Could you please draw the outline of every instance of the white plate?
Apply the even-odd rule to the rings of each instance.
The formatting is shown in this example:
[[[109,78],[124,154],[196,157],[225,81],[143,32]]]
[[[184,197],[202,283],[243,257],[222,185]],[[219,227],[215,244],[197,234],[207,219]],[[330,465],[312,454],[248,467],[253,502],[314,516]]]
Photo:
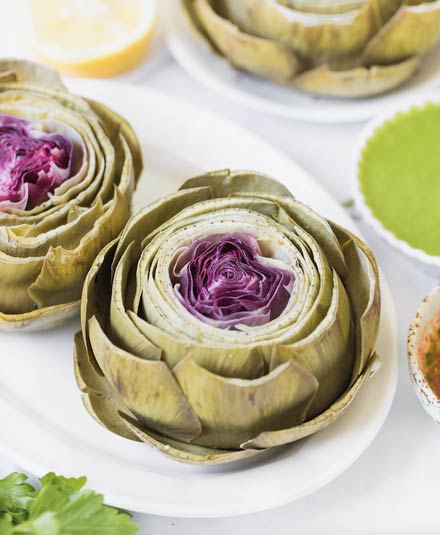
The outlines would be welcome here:
[[[391,93],[372,98],[356,99],[339,99],[311,96],[292,89],[279,86],[269,81],[263,80],[233,69],[224,58],[214,53],[203,38],[198,38],[192,30],[182,9],[180,0],[168,0],[166,18],[166,30],[168,45],[173,56],[184,69],[195,78],[210,88],[241,104],[249,106],[260,111],[298,120],[320,123],[341,123],[363,121],[387,109],[390,103],[397,99],[406,98],[417,90],[440,86],[440,46],[425,57],[417,74],[410,81]]]
[[[398,351],[395,313],[388,286],[383,282],[383,316],[377,348],[384,357],[383,368],[364,386],[348,412],[329,428],[295,445],[282,448],[230,466],[200,467],[181,464],[164,457],[148,446],[118,437],[96,424],[83,409],[72,371],[72,337],[79,324],[76,320],[54,332],[31,334],[0,334],[0,452],[29,471],[38,474],[51,470],[68,475],[88,475],[90,486],[104,493],[109,503],[132,510],[171,516],[226,516],[251,512],[281,505],[316,490],[336,477],[355,461],[368,446],[381,427],[391,405],[397,381]],[[155,92],[117,83],[83,80],[70,83],[73,90],[108,104],[131,121],[141,140],[144,152],[146,172],[136,196],[137,208],[164,193],[176,189],[181,180],[204,170],[228,167],[237,168],[254,168],[279,178],[300,198],[328,217],[355,231],[356,227],[340,206],[311,178],[292,161],[253,134],[214,114]]]

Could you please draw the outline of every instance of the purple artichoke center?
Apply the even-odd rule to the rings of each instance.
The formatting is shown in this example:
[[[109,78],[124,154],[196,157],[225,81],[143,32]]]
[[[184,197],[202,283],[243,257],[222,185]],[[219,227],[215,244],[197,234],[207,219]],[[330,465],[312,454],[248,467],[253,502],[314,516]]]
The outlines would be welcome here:
[[[70,177],[73,157],[73,144],[71,140],[59,133],[47,133],[34,127],[32,122],[4,114],[0,114],[0,212],[3,207],[14,207],[20,209],[31,209],[48,199],[55,189]]]
[[[294,277],[291,272],[272,265],[263,257],[258,242],[253,235],[245,233],[211,235],[196,241],[177,257],[171,276],[177,295],[188,311],[202,321],[223,329],[237,329],[238,324],[253,327],[263,325],[281,315],[289,301],[294,283]]]

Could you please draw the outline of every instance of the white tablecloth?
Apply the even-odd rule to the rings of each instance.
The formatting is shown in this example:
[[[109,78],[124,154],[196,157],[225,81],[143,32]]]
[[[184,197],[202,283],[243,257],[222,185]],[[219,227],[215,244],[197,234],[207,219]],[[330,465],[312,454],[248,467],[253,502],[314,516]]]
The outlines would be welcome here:
[[[140,535],[215,535],[226,534],[237,535],[274,533],[278,535],[339,534],[439,534],[440,530],[437,484],[440,480],[440,431],[423,411],[414,394],[408,375],[405,344],[408,325],[418,303],[437,281],[421,272],[383,242],[361,222],[361,230],[376,254],[390,284],[398,311],[401,343],[400,377],[396,398],[390,414],[381,432],[370,447],[355,464],[336,480],[314,494],[296,502],[278,509],[230,519],[176,519],[135,514],[135,519],[141,526]],[[271,117],[236,105],[199,85],[169,59],[143,78],[136,76],[136,82],[193,102],[222,114],[247,127],[281,149],[305,168],[340,202],[350,199],[352,181],[350,165],[356,139],[363,125],[312,125]],[[16,468],[5,459],[0,459],[0,477]]]

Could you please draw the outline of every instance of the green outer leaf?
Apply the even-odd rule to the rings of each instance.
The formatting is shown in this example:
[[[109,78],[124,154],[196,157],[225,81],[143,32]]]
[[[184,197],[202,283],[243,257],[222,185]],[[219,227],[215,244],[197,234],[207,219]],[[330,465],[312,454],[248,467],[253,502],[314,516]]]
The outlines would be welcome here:
[[[243,448],[260,449],[269,448],[294,442],[307,437],[315,433],[324,429],[336,421],[348,409],[366,378],[374,373],[380,359],[377,354],[373,354],[368,362],[366,367],[353,385],[334,403],[326,410],[314,418],[303,423],[295,427],[278,431],[266,432],[249,441],[242,445]]]
[[[83,394],[83,402],[86,409],[93,418],[104,427],[125,438],[146,442],[150,444],[164,454],[182,462],[215,464],[229,462],[239,459],[248,457],[254,454],[253,450],[234,452],[205,448],[174,440],[163,436],[141,427],[138,421],[128,415],[116,393],[102,374],[100,375],[91,364],[81,333],[77,333],[75,337],[75,372],[77,383]]]
[[[129,148],[127,152],[133,159],[133,163],[135,179],[136,183],[139,178],[143,167],[141,146],[134,130],[127,120],[106,106],[101,103],[91,99],[85,99],[91,107],[94,112],[99,116],[106,126],[107,131],[112,131],[115,133],[109,137],[113,143],[117,142],[118,138],[122,138],[127,144]]]
[[[75,249],[79,244],[83,236],[92,230],[97,219],[102,216],[104,212],[104,208],[99,197],[96,202],[88,209],[84,209],[77,218],[72,221],[61,224],[55,228],[51,228],[46,232],[40,232],[31,237],[18,235],[14,230],[21,227],[0,227],[0,250],[11,256],[16,256],[15,261],[20,261],[22,257],[27,259],[29,256],[44,257],[50,248],[61,246],[67,249]]]
[[[232,194],[236,195],[246,192],[272,194],[290,197],[293,196],[288,189],[278,181],[265,174],[246,170],[234,171],[227,169],[205,173],[185,181],[179,189],[180,190],[195,188],[209,187],[211,194],[211,198],[225,198]]]
[[[5,70],[4,71],[0,71],[0,83],[4,83],[15,82],[17,81],[17,74],[11,71]]]
[[[365,4],[366,0],[278,0],[279,3],[300,11],[304,11],[309,13],[326,14],[331,14],[344,13],[358,9]]]
[[[379,270],[373,254],[369,248],[355,236],[334,224],[333,225],[337,232],[346,240],[343,245],[343,249],[349,269],[346,285],[352,304],[356,336],[356,349],[352,377],[353,383],[362,371],[374,349],[374,345],[379,331],[381,302],[380,293],[380,281]]]
[[[198,445],[218,448],[237,449],[244,442],[264,431],[280,429],[287,425],[293,425],[303,422],[319,385],[315,377],[293,361],[287,362],[261,378],[250,380],[220,377],[198,366],[189,356],[178,364],[173,371],[180,386],[189,403],[201,421],[203,432],[191,441]]]
[[[296,77],[292,83],[295,88],[308,93],[345,98],[353,98],[373,96],[392,90],[411,78],[419,66],[419,59],[415,56],[400,63],[385,66],[377,65],[370,67],[358,67],[349,70],[333,71],[324,65],[308,71]]]
[[[149,361],[137,358],[113,344],[105,334],[97,320],[94,316],[89,323],[90,340],[94,355],[106,377],[114,388],[125,405],[148,427],[177,439],[190,440],[198,436],[201,432],[200,422],[178,387],[173,375],[165,363],[161,361]]]
[[[367,45],[363,55],[363,63],[367,65],[380,64],[391,64],[400,62],[408,58],[424,54],[440,41],[440,0],[436,0],[413,6],[402,5],[395,15],[378,31]]]
[[[271,362],[271,370],[282,363],[292,360],[299,364],[316,378],[319,383],[319,388],[307,415],[307,419],[313,418],[325,410],[348,388],[352,375],[354,359],[354,334],[352,326],[350,306],[347,294],[337,274],[333,272],[335,280],[332,301],[326,316],[313,333],[301,340],[292,344],[277,347],[274,351]]]
[[[43,259],[30,257],[22,259],[18,263],[15,258],[0,251],[0,270],[1,274],[0,281],[0,312],[6,316],[6,314],[17,314],[23,312],[31,312],[34,308],[34,303],[28,294],[28,288],[36,279],[39,275],[41,271],[43,263]]]
[[[141,358],[149,360],[159,360],[161,357],[161,350],[153,344],[149,340],[130,319],[125,308],[124,303],[127,281],[130,271],[135,245],[133,241],[125,250],[116,267],[114,274],[110,305],[110,322],[113,341],[121,348]]]
[[[214,53],[218,53],[218,50],[216,50],[204,29],[197,16],[194,9],[194,0],[180,0],[180,6],[181,12],[185,19],[187,26],[192,33],[194,37],[205,44],[209,45]],[[5,77],[9,75],[7,72],[4,73]]]
[[[90,361],[97,372],[102,375],[100,368],[93,355],[88,334],[88,325],[91,318],[95,316],[100,324],[106,325],[108,318],[108,312],[110,304],[110,291],[109,283],[111,276],[111,265],[116,248],[118,240],[115,239],[104,247],[95,259],[88,273],[87,273],[83,287],[81,299],[81,327],[84,337],[84,342],[86,346]]]
[[[192,341],[182,340],[162,330],[147,322],[130,311],[129,315],[133,323],[145,337],[157,346],[161,348],[162,358],[172,369],[190,353],[193,361],[201,367],[217,375],[224,377],[231,377],[243,379],[252,379],[260,377],[266,373],[267,369],[263,352],[258,347],[234,346],[229,345],[219,346],[203,344]]]
[[[124,420],[121,418],[120,413],[127,410],[102,373],[97,371],[90,359],[90,355],[87,351],[82,334],[83,333],[79,332],[75,334],[74,343],[74,368],[76,381],[78,386],[82,393],[82,399],[84,406],[88,412],[100,425],[114,433],[126,438],[133,440],[141,440],[130,429]]]
[[[129,206],[117,187],[115,185],[115,199],[107,211],[96,221],[92,230],[83,236],[78,247],[72,250],[65,250],[61,246],[49,250],[45,258],[41,272],[37,279],[29,288],[29,294],[34,303],[40,308],[56,305],[65,300],[75,300],[80,298],[83,283],[86,275],[94,259],[104,245],[120,232],[129,216]]]
[[[212,8],[208,0],[195,0],[194,8],[200,22],[214,44],[229,61],[235,67],[259,76],[270,79],[278,83],[286,84],[290,82],[302,67],[300,62],[293,52],[288,50],[285,46],[277,42],[249,35],[240,31],[235,25],[219,16]]]
[[[124,420],[132,431],[138,436],[138,439],[152,446],[161,453],[178,461],[187,463],[196,464],[212,465],[229,463],[244,459],[255,455],[260,452],[257,450],[249,449],[234,451],[215,448],[208,448],[174,440],[160,435],[151,431],[146,432],[146,430],[141,428],[138,422],[123,415]]]
[[[28,83],[36,84],[39,86],[45,86],[51,89],[64,91],[66,89],[56,71],[50,68],[34,62],[5,58],[7,59],[0,59],[0,73],[4,72],[13,73],[13,81],[16,82],[24,81]]]
[[[346,68],[354,64],[362,52],[366,44],[386,19],[378,7],[387,2],[375,0],[368,0],[357,10],[344,13],[338,15],[309,13],[294,10],[280,4],[275,0],[222,0],[215,3],[221,15],[235,24],[246,33],[273,40],[283,44],[293,51],[306,65],[313,66],[326,63],[338,68]]]
[[[0,311],[0,332],[33,331],[43,331],[61,325],[71,318],[76,317],[80,308],[80,300],[72,302],[33,310],[31,312],[14,314],[6,314]]]

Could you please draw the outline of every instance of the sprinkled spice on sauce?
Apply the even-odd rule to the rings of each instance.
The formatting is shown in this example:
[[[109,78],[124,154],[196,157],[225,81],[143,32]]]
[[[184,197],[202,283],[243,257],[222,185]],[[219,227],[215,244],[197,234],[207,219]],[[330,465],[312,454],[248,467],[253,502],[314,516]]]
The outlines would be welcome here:
[[[431,325],[426,328],[420,347],[419,357],[421,370],[429,385],[436,396],[440,398],[440,315],[438,315]]]

